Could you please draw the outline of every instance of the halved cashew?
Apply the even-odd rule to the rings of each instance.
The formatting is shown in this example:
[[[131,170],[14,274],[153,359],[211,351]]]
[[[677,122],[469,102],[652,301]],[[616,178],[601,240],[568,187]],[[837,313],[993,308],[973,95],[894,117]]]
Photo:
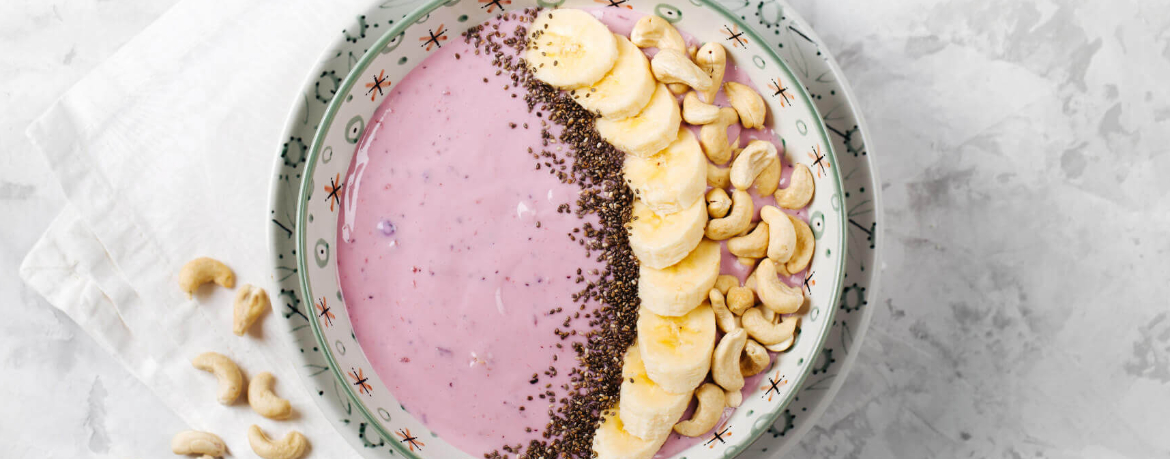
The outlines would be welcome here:
[[[733,82],[729,82],[724,85],[724,90],[731,104],[739,115],[740,121],[744,128],[750,129],[763,126],[765,122],[766,112],[766,107],[763,98],[752,88],[743,84]]]
[[[738,120],[738,116],[733,108],[723,107],[719,109],[718,117],[710,123],[703,125],[700,130],[700,145],[707,156],[714,164],[725,164],[731,159],[732,147],[727,136],[727,128]]]
[[[720,107],[701,101],[696,92],[692,91],[686,94],[683,99],[681,113],[683,120],[692,125],[703,125],[711,123],[718,120]]]
[[[735,408],[739,407],[742,403],[743,399],[741,390],[736,390],[732,391],[725,391],[725,398],[727,407]]]
[[[780,343],[785,340],[791,338],[794,334],[799,321],[799,317],[794,316],[782,321],[778,324],[774,324],[770,321],[764,318],[763,313],[760,307],[755,307],[748,310],[743,314],[742,319],[743,329],[754,339],[765,346]]]
[[[630,35],[630,39],[633,44],[641,48],[652,47],[662,50],[671,49],[683,52],[687,51],[686,43],[678,30],[665,20],[655,15],[644,16],[635,23]]]
[[[292,413],[290,402],[276,395],[272,389],[276,379],[270,372],[261,372],[250,379],[248,390],[248,403],[255,412],[269,419],[280,420],[289,418]]]
[[[707,211],[710,218],[721,218],[726,216],[729,212],[732,205],[732,201],[724,189],[720,188],[713,188],[706,193],[705,197],[707,205]]]
[[[202,285],[209,282],[214,282],[224,288],[233,288],[235,284],[235,277],[233,271],[220,261],[206,257],[201,257],[190,261],[182,267],[179,276],[180,288],[191,298],[196,290]]]
[[[746,235],[734,237],[728,240],[727,245],[730,253],[739,257],[760,258],[766,256],[769,243],[769,224],[761,220],[754,230]]]
[[[737,262],[746,267],[750,268],[754,268],[759,260],[759,258],[745,257],[737,257]]]
[[[785,268],[787,272],[795,274],[807,268],[815,251],[815,239],[811,229],[806,222],[790,215],[789,218],[794,227],[796,235],[795,251],[790,260],[786,263]]]
[[[726,302],[729,309],[733,314],[741,315],[755,304],[755,295],[751,288],[743,286],[735,286],[730,288],[726,297]]]
[[[770,362],[770,356],[766,348],[758,342],[750,338],[746,343],[739,362],[740,370],[744,377],[749,377],[758,374],[766,369]]]
[[[742,329],[737,329],[725,334],[716,346],[713,354],[711,370],[713,380],[726,390],[738,390],[744,386],[744,378],[739,366],[740,357],[748,337],[746,332]]]
[[[779,314],[790,314],[799,310],[804,301],[803,290],[796,288],[790,287],[779,279],[774,262],[770,259],[764,259],[759,264],[755,272],[756,284],[756,293],[767,308]]]
[[[251,425],[248,431],[248,439],[253,452],[265,459],[296,459],[303,455],[308,446],[306,438],[300,432],[291,431],[278,441],[271,440],[257,425]]]
[[[748,190],[756,180],[758,176],[763,172],[773,163],[779,164],[779,158],[775,145],[765,140],[753,140],[737,155],[731,167],[730,178],[733,186],[737,189]],[[760,195],[767,195],[761,191]]]
[[[771,352],[782,352],[786,351],[791,348],[795,341],[795,335],[779,343],[764,346],[766,347],[764,348]]]
[[[195,357],[192,361],[192,365],[197,369],[213,373],[218,381],[218,389],[217,400],[224,405],[232,405],[243,390],[244,384],[243,376],[237,365],[230,358],[215,352],[205,352]]]
[[[777,160],[771,162],[759,173],[754,182],[759,196],[767,196],[772,194],[778,189],[782,171],[781,163],[777,155]]]
[[[711,383],[705,383],[696,390],[695,394],[698,400],[698,406],[690,419],[676,423],[674,427],[674,431],[684,436],[695,437],[702,435],[714,428],[721,416],[726,402],[725,392],[718,385]]]
[[[233,333],[241,337],[253,323],[266,311],[271,307],[269,297],[264,289],[246,284],[237,292],[234,302],[233,313]]]
[[[718,290],[722,295],[726,296],[731,288],[740,286],[737,276],[725,274],[726,275],[718,275],[714,288]]]
[[[178,433],[172,437],[171,445],[173,453],[177,455],[201,455],[205,458],[214,457],[221,457],[227,454],[227,447],[221,438],[213,433],[198,431],[184,431]]]
[[[765,206],[760,210],[761,219],[769,225],[769,234],[767,252],[767,257],[777,263],[785,263],[791,258],[796,246],[796,231],[793,224],[786,214],[774,206]]]
[[[673,94],[677,96],[691,91],[691,87],[685,84],[681,83],[671,83],[667,85],[668,90]]]
[[[789,180],[789,187],[775,191],[774,196],[778,206],[789,209],[800,209],[806,206],[813,196],[815,189],[815,184],[810,170],[805,164],[794,164],[794,169]]]
[[[701,92],[708,91],[712,85],[712,79],[689,58],[685,52],[669,49],[662,49],[651,60],[651,69],[654,76],[658,81],[665,83],[681,83]]]
[[[707,184],[712,187],[717,188],[730,188],[730,181],[729,177],[730,169],[729,167],[723,167],[713,164],[707,163]]]
[[[724,295],[718,289],[712,289],[709,293],[709,301],[712,308],[714,310],[716,322],[719,329],[725,333],[727,333],[740,328],[737,318],[727,307]]]
[[[708,42],[698,49],[694,57],[696,64],[712,79],[712,84],[710,88],[702,93],[703,99],[709,103],[713,103],[716,95],[721,85],[725,73],[727,56],[725,48],[717,42]]]
[[[750,226],[754,211],[754,203],[750,195],[745,190],[734,190],[731,198],[733,203],[731,210],[725,217],[709,220],[705,233],[707,238],[717,241],[726,240],[744,231]]]

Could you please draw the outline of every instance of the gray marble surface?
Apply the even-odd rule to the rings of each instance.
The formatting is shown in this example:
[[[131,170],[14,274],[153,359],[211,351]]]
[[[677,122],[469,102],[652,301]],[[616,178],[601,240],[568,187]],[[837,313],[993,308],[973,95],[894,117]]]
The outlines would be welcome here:
[[[1049,458],[1170,457],[1170,237],[1170,87],[1170,3],[1164,1],[1047,1],[985,0],[937,1],[798,0],[793,6],[812,22],[847,74],[867,116],[885,199],[885,240],[881,295],[868,301],[876,314],[857,364],[833,405],[792,455],[799,457],[867,458],[970,457]],[[26,125],[68,87],[167,9],[176,0],[0,0],[0,217],[0,311],[0,443],[3,457],[166,457],[168,436],[182,423],[67,318],[25,287],[15,275],[20,261],[63,203],[62,194],[23,133]]]

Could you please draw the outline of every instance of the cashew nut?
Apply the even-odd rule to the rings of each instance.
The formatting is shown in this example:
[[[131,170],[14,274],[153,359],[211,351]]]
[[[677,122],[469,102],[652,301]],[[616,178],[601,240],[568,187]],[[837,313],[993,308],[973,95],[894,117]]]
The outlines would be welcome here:
[[[778,205],[784,208],[791,209],[800,209],[806,206],[814,195],[815,185],[810,169],[805,164],[794,164],[794,169],[789,180],[789,187],[775,191],[774,196]]]
[[[308,446],[306,438],[299,432],[291,431],[278,441],[273,441],[256,425],[251,425],[248,431],[248,439],[253,452],[265,459],[297,459],[303,455]]]
[[[756,293],[759,297],[761,302],[769,309],[779,314],[790,314],[799,310],[804,301],[803,290],[788,286],[780,280],[776,271],[774,262],[770,259],[760,261],[755,274],[756,282]]]
[[[730,288],[726,297],[726,302],[730,311],[737,315],[741,315],[755,304],[755,295],[751,288],[744,286],[735,286]]]
[[[737,257],[737,262],[746,267],[750,268],[754,268],[759,260],[759,258],[745,257]]]
[[[714,288],[718,290],[722,295],[726,296],[732,287],[738,287],[740,284],[738,278],[733,275],[718,275]]]
[[[681,116],[688,123],[694,125],[703,125],[711,123],[715,121],[719,118],[720,107],[701,101],[696,92],[692,91],[687,93],[683,98]]]
[[[730,168],[708,163],[707,168],[707,184],[712,187],[717,188],[729,188],[730,186],[729,172]]]
[[[201,257],[190,261],[182,267],[179,276],[180,288],[191,298],[196,290],[202,285],[213,281],[224,288],[233,288],[235,283],[235,276],[231,269],[218,260],[206,257]]]
[[[731,210],[725,217],[709,220],[705,233],[707,238],[717,241],[725,240],[734,236],[749,228],[754,212],[754,203],[749,193],[743,190],[734,190],[731,197],[733,202]]]
[[[746,343],[741,357],[739,362],[740,366],[740,370],[744,377],[749,377],[758,374],[766,369],[770,362],[770,356],[766,348],[755,340],[749,339]]]
[[[764,221],[760,221],[756,228],[746,235],[734,237],[728,240],[727,245],[729,252],[739,257],[760,258],[766,256],[769,242],[769,224]]]
[[[271,307],[269,297],[264,289],[245,284],[237,293],[234,301],[233,314],[233,333],[238,336],[242,336],[253,323],[267,310]]]
[[[726,401],[725,393],[718,385],[711,383],[705,383],[696,390],[695,394],[698,400],[698,406],[690,419],[676,423],[673,430],[682,435],[692,437],[700,436],[713,429],[721,417]]]
[[[725,333],[727,333],[740,328],[737,318],[727,307],[724,295],[718,289],[712,289],[709,293],[709,302],[715,314],[716,323],[719,329]]]
[[[733,82],[729,82],[724,85],[724,90],[732,106],[737,112],[744,128],[749,129],[763,126],[765,122],[766,112],[766,107],[763,98],[752,88],[743,84]]]
[[[730,391],[725,391],[725,398],[727,407],[735,408],[739,407],[742,403],[743,399],[741,390],[736,390]]]
[[[651,70],[657,80],[664,83],[682,83],[698,91],[704,92],[710,89],[712,85],[712,79],[689,58],[684,51],[680,51],[669,49],[662,49],[651,60]]]
[[[198,431],[182,431],[173,436],[171,443],[173,453],[177,455],[201,455],[205,458],[218,457],[226,455],[227,451],[227,447],[221,438],[213,433]]]
[[[740,357],[747,340],[747,333],[742,329],[737,329],[724,335],[715,348],[712,359],[711,369],[713,381],[728,391],[741,389],[744,385],[744,378],[739,366]]]
[[[730,210],[732,202],[725,190],[721,188],[713,188],[707,192],[705,197],[707,204],[707,211],[710,218],[721,218],[726,216]]]
[[[732,147],[727,136],[727,128],[738,120],[738,116],[733,108],[721,107],[717,119],[710,123],[703,125],[700,130],[700,144],[708,158],[715,164],[725,164],[731,159]]]
[[[635,23],[630,35],[630,39],[633,44],[641,48],[654,47],[660,50],[671,49],[686,53],[687,49],[685,41],[679,32],[668,21],[653,15],[644,16]]]
[[[269,419],[280,420],[289,418],[292,413],[290,402],[276,395],[272,389],[276,379],[270,372],[261,372],[251,378],[248,387],[248,402],[252,409],[261,415]]]
[[[809,226],[806,222],[790,215],[789,217],[795,229],[796,237],[795,250],[790,260],[786,263],[785,267],[788,273],[795,274],[807,268],[815,250],[815,239]]]
[[[786,320],[782,320],[779,324],[775,324],[765,318],[760,307],[753,307],[745,312],[741,318],[742,322],[743,328],[753,339],[766,346],[772,344],[776,344],[792,337],[799,322],[799,317],[795,316],[790,317]]]
[[[698,49],[694,59],[699,68],[705,72],[712,80],[712,86],[707,90],[702,92],[703,100],[712,104],[724,78],[727,57],[725,48],[717,42],[708,42]]]
[[[195,357],[192,361],[192,365],[197,369],[213,373],[218,381],[218,389],[217,400],[224,405],[232,405],[238,397],[244,388],[244,379],[237,365],[230,358],[215,352],[205,352]]]
[[[767,196],[773,194],[778,188],[782,170],[781,163],[777,155],[777,160],[771,162],[759,173],[754,182],[759,196]]]
[[[770,352],[777,352],[777,353],[786,351],[791,348],[795,341],[795,335],[779,343],[763,346]]]
[[[769,225],[769,231],[767,251],[767,257],[777,263],[785,263],[791,258],[796,246],[796,234],[794,226],[788,215],[773,206],[764,206],[760,213],[761,219]]]
[[[737,189],[747,190],[772,163],[779,164],[779,158],[775,145],[765,140],[753,140],[737,155],[731,167],[730,178],[733,186]],[[768,194],[760,192],[761,196]]]

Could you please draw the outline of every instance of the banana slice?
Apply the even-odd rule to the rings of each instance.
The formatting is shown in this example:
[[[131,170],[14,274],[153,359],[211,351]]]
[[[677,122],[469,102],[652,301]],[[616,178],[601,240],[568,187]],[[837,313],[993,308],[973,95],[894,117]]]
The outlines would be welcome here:
[[[629,154],[640,157],[652,156],[665,148],[677,138],[677,132],[681,124],[681,114],[678,102],[664,84],[659,83],[656,87],[650,101],[636,116],[620,119],[599,118],[596,122],[596,128],[601,137],[619,149]]]
[[[529,29],[528,46],[525,57],[536,78],[557,88],[572,89],[588,86],[598,82],[613,68],[618,58],[617,42],[609,29],[591,14],[578,9],[559,9],[542,11]]]
[[[689,128],[684,127],[679,129],[675,140],[661,152],[648,158],[627,156],[624,163],[623,173],[627,182],[641,200],[656,213],[664,215],[678,212],[689,207],[700,199],[706,190],[707,161],[696,138]]]
[[[714,313],[710,305],[704,304],[681,317],[660,316],[644,308],[640,308],[637,331],[640,353],[649,378],[667,391],[677,393],[689,393],[703,381],[709,371],[715,344],[716,326]]]
[[[702,240],[707,220],[705,201],[697,201],[688,208],[676,213],[661,216],[652,211],[643,201],[638,200],[633,203],[629,234],[629,242],[631,249],[643,268],[664,269],[676,264],[686,258]]]
[[[682,316],[698,306],[706,299],[719,274],[721,257],[720,243],[709,240],[702,240],[694,250],[679,262],[664,269],[655,269],[644,265],[640,267],[638,291],[642,306],[659,315],[668,316]]]
[[[626,431],[620,415],[620,408],[603,414],[603,421],[595,433],[592,446],[596,459],[652,459],[669,435],[669,431],[649,440],[643,439],[633,435]]]
[[[643,439],[655,439],[670,432],[689,404],[691,397],[691,391],[680,393],[670,393],[648,378],[638,345],[636,342],[626,353],[622,370],[622,379],[618,406],[621,420],[626,432]]]
[[[656,83],[645,55],[624,36],[615,35],[618,51],[617,63],[601,80],[589,87],[571,90],[570,94],[579,105],[592,112],[600,114],[603,118],[620,119],[635,115],[647,105],[655,89]]]

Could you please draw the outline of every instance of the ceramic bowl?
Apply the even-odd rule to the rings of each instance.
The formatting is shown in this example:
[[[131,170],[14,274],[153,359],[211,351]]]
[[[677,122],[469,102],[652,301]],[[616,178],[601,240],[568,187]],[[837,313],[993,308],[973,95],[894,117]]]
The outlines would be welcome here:
[[[330,101],[310,147],[299,195],[296,227],[298,276],[314,319],[309,321],[330,368],[355,407],[384,439],[406,458],[474,458],[451,445],[404,410],[374,371],[356,339],[339,284],[333,248],[337,239],[338,183],[346,173],[356,145],[382,97],[369,95],[361,83],[373,77],[398,82],[439,46],[418,46],[428,40],[457,39],[462,30],[496,16],[501,8],[511,12],[528,7],[565,8],[625,8],[662,17],[701,42],[716,41],[724,44],[731,62],[743,68],[768,104],[770,126],[783,140],[787,162],[805,163],[814,171],[817,191],[807,211],[817,247],[804,288],[809,300],[796,343],[772,363],[761,383],[745,398],[742,406],[699,443],[676,456],[691,459],[736,457],[774,422],[806,378],[831,326],[844,274],[846,219],[842,204],[842,187],[827,130],[802,84],[766,43],[735,16],[721,6],[701,0],[667,4],[646,0],[433,0],[397,22],[357,61],[348,75],[333,87],[317,89],[317,95]]]

